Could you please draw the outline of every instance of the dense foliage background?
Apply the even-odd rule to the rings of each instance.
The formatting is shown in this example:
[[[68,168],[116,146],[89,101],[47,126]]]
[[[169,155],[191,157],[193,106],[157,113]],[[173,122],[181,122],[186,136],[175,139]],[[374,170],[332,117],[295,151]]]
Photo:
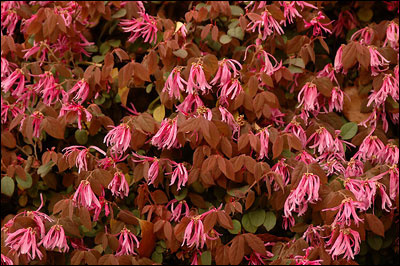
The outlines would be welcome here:
[[[2,264],[285,264],[394,264],[399,251],[399,172],[398,168],[399,78],[399,2],[379,1],[311,1],[307,2],[201,1],[3,1],[1,5],[1,205],[2,212],[1,259]]]

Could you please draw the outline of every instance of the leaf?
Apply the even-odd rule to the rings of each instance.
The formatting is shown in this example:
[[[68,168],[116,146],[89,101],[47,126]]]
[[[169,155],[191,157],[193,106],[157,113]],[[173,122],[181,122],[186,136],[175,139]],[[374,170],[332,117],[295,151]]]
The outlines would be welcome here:
[[[243,215],[242,218],[241,222],[243,227],[247,232],[254,233],[257,231],[257,227],[254,226],[250,221],[249,213],[248,215],[247,213]]]
[[[142,240],[141,238],[138,250],[139,255],[143,257],[150,257],[154,249],[156,244],[155,240],[155,236],[153,230],[153,223],[144,220],[138,219],[139,221],[140,226],[141,230],[141,234]]]
[[[367,22],[371,20],[373,16],[373,12],[370,8],[366,7],[363,7],[358,10],[357,15],[360,20],[364,22]]]
[[[80,221],[84,227],[85,226],[90,232],[92,229],[92,225],[90,215],[88,209],[85,207],[80,207],[79,209],[79,213]]]
[[[231,14],[234,16],[239,16],[244,15],[244,12],[242,8],[238,6],[232,5],[230,5],[231,10]]]
[[[377,235],[384,237],[384,233],[385,231],[384,226],[382,222],[378,217],[373,214],[371,214],[367,213],[366,215],[365,213],[366,219],[366,220],[371,231]]]
[[[172,53],[178,57],[182,58],[186,58],[188,56],[188,52],[187,51],[183,49],[180,49],[175,51]]]
[[[64,137],[65,125],[55,118],[48,116],[42,121],[42,124],[43,128],[46,132],[46,133],[53,137],[57,139],[64,139]]]
[[[12,149],[16,147],[16,140],[12,133],[9,132],[11,131],[6,130],[2,130],[1,137],[1,145],[2,145],[8,148]]]
[[[153,116],[156,121],[159,122],[163,121],[163,120],[165,116],[165,109],[164,105],[159,105],[161,106],[156,107],[153,113]]]
[[[118,9],[118,11],[114,13],[111,17],[115,19],[118,18],[120,18],[126,15],[127,11],[125,8],[120,8],[122,9]]]
[[[219,40],[222,44],[226,44],[230,42],[231,42],[232,38],[228,35],[224,35],[226,34],[222,35],[221,36]]]
[[[356,123],[352,122],[348,122],[341,127],[340,132],[340,137],[341,135],[342,139],[347,140],[353,138],[356,134],[358,130],[358,126]]]
[[[283,150],[283,138],[282,136],[278,136],[274,143],[273,144],[272,150],[273,152],[273,159],[277,158],[278,157],[279,157]]]
[[[26,173],[26,180],[24,180],[17,175],[16,178],[17,183],[19,188],[22,190],[28,189],[32,187],[32,183],[33,181],[31,175],[28,173]]]
[[[52,161],[47,162],[46,164],[42,165],[38,168],[37,173],[42,177],[43,177],[49,173],[52,168],[56,163]]]
[[[229,29],[227,33],[228,35],[236,38],[240,40],[243,40],[244,36],[244,32],[241,27],[237,27]]]
[[[201,264],[204,265],[211,265],[212,259],[211,252],[207,250],[208,251],[203,252],[201,255]]]
[[[234,238],[230,247],[229,248],[229,258],[230,262],[232,265],[236,265],[240,264],[244,256],[244,244],[245,244],[244,240],[243,235],[239,235]]]
[[[257,210],[250,212],[249,211],[249,216],[251,224],[256,227],[257,227],[261,226],[264,222],[265,218],[265,211],[262,209],[257,209]]]
[[[369,246],[373,249],[377,251],[381,249],[383,244],[383,240],[382,237],[376,235],[370,234],[372,235],[368,235],[367,242]]]
[[[233,229],[233,224],[231,219],[228,214],[224,211],[218,211],[217,214],[217,219],[219,224],[223,227],[227,229]]]
[[[264,256],[267,254],[266,249],[264,245],[264,241],[255,235],[251,234],[244,234],[245,239],[250,248],[255,252],[259,253],[260,255]]]
[[[15,185],[14,181],[11,177],[7,176],[4,176],[1,180],[1,193],[6,195],[10,197],[13,195],[15,189]]]
[[[241,231],[241,225],[240,221],[239,221],[235,219],[233,220],[232,221],[233,225],[233,229],[230,229],[228,230],[231,234],[236,235]]]
[[[273,229],[275,227],[276,223],[276,215],[272,212],[270,211],[266,213],[264,222],[263,224],[266,230],[269,231]]]

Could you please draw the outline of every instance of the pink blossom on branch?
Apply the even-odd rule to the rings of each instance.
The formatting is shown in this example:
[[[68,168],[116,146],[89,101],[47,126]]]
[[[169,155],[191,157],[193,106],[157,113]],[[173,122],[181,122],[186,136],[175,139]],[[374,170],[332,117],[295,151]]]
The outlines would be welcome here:
[[[128,41],[133,43],[140,37],[144,38],[144,42],[154,43],[157,42],[157,32],[158,32],[156,19],[152,16],[148,15],[147,13],[143,12],[140,18],[125,19],[121,19],[120,25],[124,32],[130,32],[131,34]]]
[[[181,146],[178,141],[177,138],[177,130],[178,132],[177,124],[177,120],[176,118],[172,119],[167,118],[162,121],[161,126],[157,133],[155,134],[151,140],[151,144],[159,148],[160,149],[167,148],[165,149],[178,148]]]
[[[111,148],[112,152],[117,153],[123,153],[129,148],[131,140],[131,135],[130,126],[126,123],[121,123],[120,125],[116,126],[111,126],[113,129],[107,133],[107,134],[104,139],[104,144],[105,142],[107,146],[112,146]]]
[[[69,247],[66,240],[66,236],[62,225],[57,224],[52,226],[46,235],[41,241],[38,245],[43,244],[44,247],[48,250],[55,250],[55,249],[61,252],[65,253],[69,251]]]
[[[329,240],[326,244],[327,246],[331,246],[331,248],[327,250],[330,255],[331,253],[332,259],[336,260],[338,256],[344,254],[344,258],[350,259],[354,259],[354,256],[360,252],[360,244],[361,240],[360,236],[358,232],[349,228],[340,228],[339,230],[333,229]],[[339,234],[337,237],[337,232]]]
[[[42,259],[43,255],[38,248],[37,237],[37,229],[30,227],[24,228],[19,229],[12,233],[9,233],[5,241],[5,246],[9,247],[13,250],[17,252],[18,256],[25,254],[27,254],[29,259],[32,260],[36,259],[36,257],[40,260]]]
[[[116,256],[127,255],[137,255],[134,249],[139,247],[140,244],[137,238],[130,230],[125,227],[120,231],[119,236],[119,246],[117,251]]]
[[[176,66],[171,72],[166,81],[164,86],[163,91],[168,92],[169,97],[171,98],[180,99],[181,95],[180,96],[180,91],[185,91],[185,89],[184,85],[187,85],[187,83],[181,76],[181,71],[182,67]]]
[[[129,194],[129,186],[126,180],[125,175],[121,172],[117,170],[114,174],[114,176],[111,182],[109,183],[108,188],[109,189],[111,190],[113,196],[120,197],[121,199],[128,196]]]
[[[85,207],[86,208],[91,209],[94,207],[101,208],[100,202],[99,201],[91,188],[90,182],[86,180],[82,180],[80,184],[73,197],[73,200],[76,205]]]

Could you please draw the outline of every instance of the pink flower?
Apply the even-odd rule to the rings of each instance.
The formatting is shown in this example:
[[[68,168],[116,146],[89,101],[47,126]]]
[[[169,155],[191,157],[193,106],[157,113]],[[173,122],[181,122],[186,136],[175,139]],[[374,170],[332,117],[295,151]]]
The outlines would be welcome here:
[[[295,22],[296,17],[298,17],[302,18],[302,16],[297,10],[295,6],[295,5],[297,1],[279,1],[280,5],[284,7],[284,14],[285,20],[279,22],[285,26],[286,26],[286,20],[291,24]]]
[[[120,231],[119,242],[119,247],[117,251],[116,256],[127,255],[137,255],[135,251],[134,252],[135,247],[138,248],[140,244],[136,236],[129,230],[125,227]]]
[[[249,261],[248,265],[266,265],[265,259],[266,260],[267,260],[273,257],[275,255],[269,251],[266,251],[266,255],[263,255],[253,250],[249,257],[245,255],[245,259]],[[266,242],[268,243],[264,243],[264,245],[265,247],[274,245],[274,243]]]
[[[195,88],[197,93],[199,89],[203,93],[201,94],[206,94],[209,89],[210,91],[212,87],[208,84],[205,75],[203,67],[203,64],[201,60],[197,61],[199,62],[194,62],[192,63],[188,79],[186,92],[190,94],[194,94],[194,90]]]
[[[144,161],[151,162],[151,166],[149,168],[147,175],[148,181],[148,185],[153,184],[157,178],[159,173],[160,166],[159,163],[159,159],[151,157],[143,156],[132,152],[132,155],[139,159],[132,159],[133,162],[140,162]]]
[[[208,108],[204,106],[199,106],[196,111],[198,116],[202,116],[209,121],[213,120],[212,119],[212,111]],[[197,117],[196,115],[195,117]]]
[[[89,122],[90,122],[92,118],[92,114],[85,108],[82,105],[73,103],[72,104],[68,103],[66,103],[62,105],[60,112],[59,117],[65,116],[70,113],[72,112],[73,114],[74,112],[77,117],[78,121],[78,128],[81,129],[82,129],[82,120]]]
[[[359,37],[360,37],[358,41],[360,42],[360,44],[370,45],[373,39],[374,35],[374,30],[368,26],[359,30],[354,33],[353,34],[350,39],[352,41],[356,41],[358,36]]]
[[[322,20],[326,18],[321,11],[318,11],[318,15],[315,17],[309,22],[308,22],[305,20],[304,19],[305,28],[313,27],[313,35],[315,36],[322,35],[322,30],[329,33],[330,34],[332,33],[332,31],[325,27],[329,25],[334,22],[332,21],[328,23],[321,23],[320,20]]]
[[[291,122],[288,123],[284,130],[284,132],[288,132],[293,134],[298,137],[301,142],[303,146],[303,148],[305,147],[307,142],[307,138],[305,130],[302,127],[299,122],[296,121],[296,118],[293,118]]]
[[[378,182],[376,184],[379,190],[381,197],[381,209],[386,211],[391,213],[392,203],[389,197],[386,192],[386,186]]]
[[[124,156],[120,153],[114,153],[112,151],[109,158],[108,156],[100,160],[98,160],[98,166],[103,169],[107,170],[108,168],[112,167],[116,168],[116,163],[124,161],[129,155],[128,154]]]
[[[328,77],[332,82],[335,81],[337,85],[338,84],[339,84],[336,78],[335,74],[335,70],[330,62],[329,64],[325,65],[325,66],[322,70],[318,72],[317,77],[319,78],[324,77]]]
[[[236,78],[235,78],[230,81],[230,82],[223,85],[221,87],[219,94],[219,99],[222,105],[223,104],[228,105],[228,99],[233,100],[243,91],[243,89],[238,79]]]
[[[319,200],[319,196],[320,180],[318,176],[308,172],[304,173],[299,183],[295,189],[291,191],[289,195],[284,204],[284,217],[288,218],[292,216],[292,211],[298,212],[298,216],[302,216],[306,211],[308,207],[307,203],[315,203]]]
[[[104,155],[106,155],[106,153],[99,148],[95,146],[90,146],[87,148],[83,146],[76,145],[74,146],[67,147],[63,149],[64,155],[65,157],[69,157],[73,153],[78,153],[76,157],[76,166],[78,169],[78,173],[82,172],[81,171],[81,170],[88,171],[87,160],[88,155],[89,153],[89,149],[92,148]],[[79,148],[84,148],[80,151],[79,152]]]
[[[322,259],[316,260],[309,260],[308,258],[310,254],[310,250],[311,250],[317,247],[307,247],[309,248],[305,249],[305,254],[304,256],[298,255],[294,257],[295,261],[296,261],[296,265],[322,265],[320,264],[324,261]]]
[[[32,119],[33,129],[33,136],[39,139],[40,137],[40,128],[41,122],[42,122],[44,117],[42,113],[39,111],[34,111],[32,115],[31,114]]]
[[[352,157],[348,163],[344,176],[347,178],[352,176],[356,176],[357,177],[362,175],[363,174],[364,164],[359,160]]]
[[[334,26],[332,31],[335,35],[336,37],[340,37],[338,36],[344,37],[344,30],[342,29],[346,28],[348,30],[355,28],[358,26],[358,22],[353,14],[350,10],[344,10],[339,13],[339,15],[338,19],[334,22]]]
[[[144,38],[144,42],[154,43],[157,42],[157,33],[158,31],[157,26],[157,22],[155,18],[143,12],[138,19],[132,18],[131,20],[127,19],[121,19],[120,25],[121,25],[124,32],[132,32],[128,40],[130,42],[135,42],[137,38],[141,37]]]
[[[260,160],[264,158],[268,158],[269,137],[269,134],[268,127],[262,129],[256,134],[255,135],[259,137],[261,145],[260,149],[260,153],[258,159]]]
[[[102,188],[102,192],[100,196],[99,197],[99,202],[101,206],[99,209],[99,207],[95,205],[93,206],[94,208],[93,222],[98,221],[99,217],[103,207],[104,205],[105,215],[107,218],[110,213],[111,206],[111,203],[105,199],[105,193],[104,188]]]
[[[298,154],[295,158],[296,158],[296,160],[304,162],[306,164],[310,164],[316,162],[315,158],[305,150],[302,151],[302,152]]]
[[[323,170],[326,171],[327,175],[329,176],[333,174],[343,174],[345,171],[345,167],[339,162],[343,160],[343,157],[336,153],[325,153],[316,159],[320,161],[320,164]]]
[[[185,186],[188,180],[188,173],[186,168],[183,163],[178,163],[171,161],[172,166],[175,167],[175,168],[172,173],[168,173],[171,174],[172,174],[170,184],[170,186],[174,184],[176,180],[177,179],[178,179],[177,190],[179,191],[181,188],[181,186]]]
[[[335,56],[334,63],[334,68],[337,73],[341,71],[342,71],[343,74],[347,74],[347,70],[345,71],[344,72],[343,65],[343,60],[342,56],[343,52],[343,48],[346,46],[343,44],[342,44],[337,51]]]
[[[391,21],[387,27],[386,32],[386,37],[385,41],[383,45],[386,46],[389,42],[389,46],[398,51],[399,47],[399,37],[400,33],[399,30],[399,26],[395,21]]]
[[[117,170],[114,174],[114,176],[111,182],[109,183],[108,188],[109,189],[111,190],[113,196],[120,197],[121,199],[128,196],[129,194],[129,186],[126,180],[125,175],[121,172]]]
[[[193,258],[191,264],[192,265],[198,265],[198,255],[200,255],[201,257],[202,251],[201,253],[198,249],[197,252],[194,253]]]
[[[304,110],[309,111],[313,111],[319,109],[319,104],[317,99],[319,94],[316,85],[311,82],[307,82],[302,88],[298,95],[299,106],[303,105],[304,103]]]
[[[381,88],[377,91],[374,90],[370,96],[369,94],[367,106],[370,106],[373,101],[376,107],[377,106],[381,106],[386,103],[385,102],[389,94],[393,99],[397,101],[399,100],[399,94],[398,90],[399,86],[399,82],[390,74],[385,74]]]
[[[111,126],[113,129],[107,133],[107,134],[104,139],[104,144],[105,142],[107,146],[112,146],[111,150],[115,153],[123,153],[129,148],[131,140],[131,134],[130,127],[129,125],[125,123],[121,123],[121,124],[115,127],[116,126]]]
[[[342,228],[339,230],[339,234],[336,238],[337,230],[332,231],[330,240],[326,244],[333,247],[326,251],[331,254],[333,259],[336,260],[337,256],[344,254],[344,258],[350,259],[354,259],[354,255],[358,254],[360,251],[360,245],[361,239],[359,233],[349,228]]]
[[[271,54],[266,52],[267,51],[262,50],[257,56],[257,57],[261,62],[262,66],[260,70],[260,71],[264,72],[268,75],[272,75],[274,73],[282,67],[282,61],[278,62],[275,57]],[[272,58],[272,61],[269,59]],[[274,61],[274,63],[271,62]]]
[[[1,88],[3,88],[3,93],[7,93],[17,81],[19,78],[19,82],[16,88],[13,92],[13,95],[17,96],[21,96],[22,94],[25,90],[25,77],[21,69],[17,68],[8,77],[1,81]]]
[[[332,88],[331,97],[329,100],[328,104],[329,108],[329,112],[333,112],[335,110],[339,112],[342,112],[343,109],[344,97],[343,91],[338,87],[336,86]]]
[[[16,9],[19,9],[21,4],[19,2],[21,1],[12,1],[8,2],[2,3],[1,8],[1,29],[2,31],[6,29],[7,29],[7,35],[13,36],[16,27],[16,25],[21,19],[21,18],[17,13]]]
[[[390,197],[392,200],[396,200],[395,199],[399,193],[399,169],[397,165],[398,164],[393,164],[389,169],[390,187]]]
[[[44,238],[43,238],[39,244],[43,244],[44,247],[49,250],[53,250],[57,248],[57,250],[62,252],[65,253],[69,251],[69,247],[67,243],[65,233],[62,225],[56,224],[57,225],[53,225]]]
[[[357,152],[354,156],[356,158],[360,160],[362,159],[363,161],[368,160],[377,160],[377,155],[379,155],[381,150],[385,149],[385,146],[381,140],[376,136],[371,136],[374,131],[373,129],[365,138],[361,144],[358,151]]]
[[[8,61],[5,57],[1,56],[1,79],[5,78],[9,76],[10,76],[13,71],[13,69],[17,68],[17,65],[14,63]]]
[[[36,238],[36,230],[31,227],[26,228],[22,228],[12,233],[9,233],[5,241],[5,246],[9,247],[13,250],[17,252],[18,255],[27,254],[29,259],[34,260],[37,256],[41,261],[43,255],[38,248],[38,244]]]
[[[247,30],[254,32],[258,27],[258,33],[262,36],[261,39],[264,40],[270,35],[274,33],[276,33],[280,35],[284,34],[284,32],[277,21],[274,18],[268,10],[266,10],[262,12],[261,16],[261,20],[252,20],[248,25]]]
[[[371,75],[374,76],[378,75],[379,73],[388,69],[389,68],[388,64],[391,62],[388,60],[378,52],[377,48],[372,46],[368,46],[369,51],[370,53],[370,57]],[[380,69],[380,67],[385,67],[382,69]]]
[[[232,78],[235,78],[240,75],[240,73],[236,67],[236,64],[239,69],[242,69],[242,65],[236,60],[232,59],[228,59],[224,58],[223,60],[219,61],[218,66],[219,64],[219,67],[216,74],[214,78],[210,83],[212,85],[216,85],[219,80],[220,86],[223,86],[231,81]]]
[[[200,107],[204,106],[204,104],[196,92],[193,94],[188,94],[184,99],[182,103],[177,106],[176,107],[178,111],[186,115],[188,115],[188,114],[198,110]]]
[[[188,205],[185,200],[179,201],[179,203],[175,198],[168,203],[166,207],[168,208],[169,205],[171,205],[171,211],[172,215],[170,219],[170,221],[173,221],[178,222],[180,219],[182,215],[182,209],[184,205],[185,209],[184,216],[187,217],[189,216],[189,211],[190,209]],[[174,205],[176,203],[177,203],[178,202],[178,204],[175,208]]]
[[[232,114],[225,108],[223,106],[219,106],[219,110],[222,116],[222,121],[229,125],[232,130],[233,131],[232,136],[233,139],[237,139],[239,137],[240,131],[240,126],[236,121]]]
[[[196,246],[196,250],[200,245],[200,248],[203,248],[206,240],[209,239],[214,240],[218,238],[216,237],[214,238],[209,236],[208,234],[209,233],[204,231],[204,225],[202,221],[202,219],[210,212],[207,212],[200,215],[195,216],[190,218],[190,221],[187,226],[184,233],[184,238],[181,246],[185,246],[185,242],[188,247],[191,247]]]
[[[1,255],[1,265],[14,265],[13,261],[9,258],[6,256],[2,254]]]
[[[399,150],[397,146],[392,143],[389,142],[385,147],[385,149],[382,149],[378,155],[382,162],[392,165],[399,162]]]
[[[86,180],[82,180],[79,186],[74,195],[73,200],[76,205],[82,206],[86,208],[91,209],[95,206],[98,208],[102,208],[99,201],[94,193],[91,188],[90,182]]]
[[[84,79],[80,79],[68,92],[68,95],[74,95],[75,93],[75,97],[73,99],[79,103],[77,104],[81,104],[87,99],[90,89],[88,82]]]
[[[285,186],[289,184],[290,180],[290,175],[291,177],[289,170],[289,165],[285,163],[286,159],[287,158],[283,158],[277,162],[271,169],[271,170],[280,175]],[[274,187],[276,191],[277,190],[279,189],[279,186],[276,182]]]
[[[318,153],[321,154],[325,152],[329,152],[333,150],[334,146],[334,141],[331,134],[323,127],[320,126],[316,131],[316,132],[311,135],[307,142],[308,143],[312,140],[314,139],[314,145],[310,146],[311,150],[318,147]]]
[[[38,42],[34,41],[34,44],[32,48],[22,50],[22,52],[26,52],[23,58],[26,60],[27,60],[33,55],[39,52],[41,52],[40,61],[38,62],[40,62],[39,66],[42,66],[44,62],[47,58],[48,50],[49,46],[48,45],[48,41],[42,42],[44,41]],[[39,54],[37,54],[36,57],[37,59],[39,56]]]
[[[157,133],[155,134],[151,140],[151,144],[159,148],[160,149],[167,148],[165,149],[178,148],[181,146],[178,141],[177,138],[177,120],[176,118],[172,119],[167,118],[162,121],[161,126]]]
[[[181,76],[181,69],[183,68],[178,66],[174,68],[168,77],[166,81],[164,86],[163,91],[167,91],[170,98],[180,99],[181,95],[180,96],[180,91],[185,91],[184,84],[187,85],[187,83]]]
[[[323,236],[320,235],[320,232],[325,230],[320,226],[314,226],[311,224],[310,224],[307,229],[304,233],[302,237],[306,241],[308,242],[310,246],[319,246],[323,241]]]
[[[339,210],[335,217],[334,222],[333,220],[332,226],[334,226],[338,223],[340,224],[344,224],[350,226],[352,221],[351,218],[353,218],[355,224],[358,226],[359,222],[363,222],[363,219],[359,218],[356,212],[356,208],[362,208],[362,204],[358,201],[354,201],[352,198],[348,197],[348,198],[343,199],[340,205],[332,208],[323,209],[322,211],[328,211],[328,210],[332,211]]]

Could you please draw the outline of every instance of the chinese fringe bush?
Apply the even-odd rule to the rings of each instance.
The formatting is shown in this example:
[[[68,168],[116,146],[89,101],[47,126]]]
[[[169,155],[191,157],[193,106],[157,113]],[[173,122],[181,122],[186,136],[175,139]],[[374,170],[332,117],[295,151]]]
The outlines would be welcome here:
[[[399,56],[399,2],[379,1],[360,2],[296,1],[182,1],[2,1],[1,9],[1,264],[222,264],[283,265],[358,264],[395,264],[399,251]]]

